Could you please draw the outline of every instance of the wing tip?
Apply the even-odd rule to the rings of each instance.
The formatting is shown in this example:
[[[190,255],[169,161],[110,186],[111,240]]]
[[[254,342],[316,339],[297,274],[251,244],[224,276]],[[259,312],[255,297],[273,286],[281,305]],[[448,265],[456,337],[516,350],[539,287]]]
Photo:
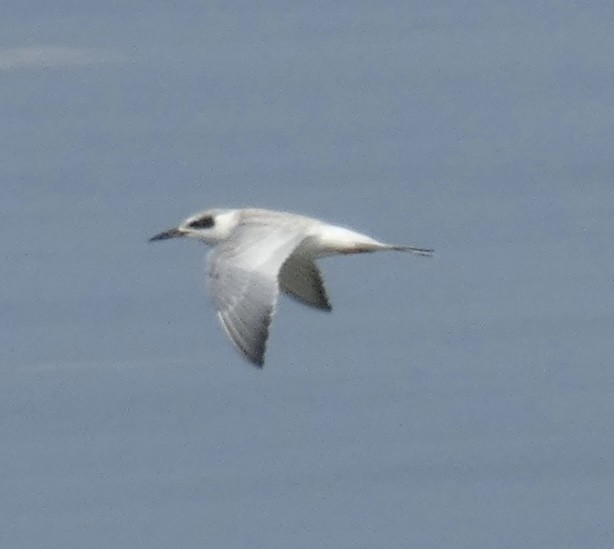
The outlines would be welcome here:
[[[263,369],[266,349],[266,344],[268,337],[268,330],[271,320],[270,315],[265,322],[261,332],[260,336],[255,345],[249,345],[241,335],[236,326],[230,320],[226,314],[218,311],[217,315],[221,325],[229,340],[235,348],[252,366]]]
[[[260,370],[263,369],[264,365],[264,355],[255,357],[252,357],[245,355],[250,364],[254,367]]]

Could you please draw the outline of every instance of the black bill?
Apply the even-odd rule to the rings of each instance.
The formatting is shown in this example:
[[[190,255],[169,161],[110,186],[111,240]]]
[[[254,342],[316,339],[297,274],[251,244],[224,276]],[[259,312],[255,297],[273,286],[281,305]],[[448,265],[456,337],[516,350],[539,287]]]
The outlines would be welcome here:
[[[176,228],[162,232],[150,238],[149,241],[156,241],[163,240],[180,237],[185,233]]]

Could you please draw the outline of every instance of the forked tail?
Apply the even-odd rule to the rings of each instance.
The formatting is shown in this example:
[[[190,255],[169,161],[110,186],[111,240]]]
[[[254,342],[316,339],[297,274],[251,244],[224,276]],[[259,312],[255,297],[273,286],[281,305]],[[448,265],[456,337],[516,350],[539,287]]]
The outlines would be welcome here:
[[[402,246],[398,245],[394,245],[389,247],[390,250],[397,251],[402,251],[411,253],[416,255],[427,256],[432,256],[434,252],[434,249],[428,249],[402,245]]]
[[[373,243],[359,243],[338,252],[344,254],[369,253],[380,251],[399,251],[411,253],[417,255],[431,257],[435,251],[432,249],[421,248],[417,247],[404,245],[392,245],[379,242],[375,242]]]

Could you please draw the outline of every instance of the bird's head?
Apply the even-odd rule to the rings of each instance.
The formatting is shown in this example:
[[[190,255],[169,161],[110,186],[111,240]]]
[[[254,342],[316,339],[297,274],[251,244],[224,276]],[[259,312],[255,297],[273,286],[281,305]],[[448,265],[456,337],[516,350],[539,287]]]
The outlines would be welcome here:
[[[237,225],[239,221],[238,210],[231,210],[213,209],[198,213],[187,218],[177,227],[160,233],[150,238],[149,241],[157,241],[180,237],[188,237],[200,240],[212,245],[226,239]]]

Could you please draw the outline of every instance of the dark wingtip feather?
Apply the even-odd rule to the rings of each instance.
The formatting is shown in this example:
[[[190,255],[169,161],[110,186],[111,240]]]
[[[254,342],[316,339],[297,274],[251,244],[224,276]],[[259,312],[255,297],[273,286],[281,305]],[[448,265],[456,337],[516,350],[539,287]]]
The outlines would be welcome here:
[[[246,359],[254,366],[260,369],[264,366],[267,334],[265,334],[263,339],[260,343],[259,348],[253,349],[249,349],[239,346],[239,348]]]
[[[249,358],[250,363],[254,366],[259,369],[262,369],[264,366],[264,352],[260,355],[252,358]]]

